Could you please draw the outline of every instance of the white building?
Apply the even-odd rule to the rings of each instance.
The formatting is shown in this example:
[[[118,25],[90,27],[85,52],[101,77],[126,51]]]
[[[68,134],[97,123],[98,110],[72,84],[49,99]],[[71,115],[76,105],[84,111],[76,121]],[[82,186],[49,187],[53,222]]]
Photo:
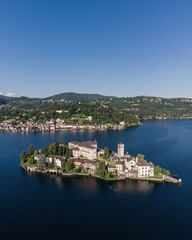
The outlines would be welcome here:
[[[53,163],[51,162],[54,161],[54,166],[57,166],[61,168],[62,167],[62,163],[64,159],[64,157],[60,156],[51,156],[49,157],[45,160],[49,163]]]
[[[127,157],[123,158],[125,167],[125,169],[127,169],[126,173],[127,177],[134,177],[143,178],[147,177],[154,176],[154,168],[152,163],[149,163],[145,160],[141,158],[130,156],[131,157]]]
[[[143,177],[147,177],[154,176],[154,168],[152,163],[148,163],[146,160],[142,159],[138,159],[137,167],[138,171],[138,177],[143,178]]]
[[[125,166],[128,170],[129,171],[135,171],[137,168],[137,161],[138,159],[132,156],[124,158],[124,162]]]
[[[81,142],[71,141],[73,142],[69,142],[69,148],[72,149],[73,156],[76,158],[79,158],[81,156],[86,158],[90,160],[93,160],[97,158],[97,142],[95,141],[91,141]]]
[[[121,161],[117,161],[116,164],[117,173],[119,174],[123,174],[124,172],[123,163]]]

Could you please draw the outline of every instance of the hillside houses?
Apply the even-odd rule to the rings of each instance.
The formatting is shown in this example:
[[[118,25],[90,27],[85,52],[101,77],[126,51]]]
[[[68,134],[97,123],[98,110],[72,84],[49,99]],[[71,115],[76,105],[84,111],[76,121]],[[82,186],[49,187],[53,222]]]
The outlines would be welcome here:
[[[11,119],[0,122],[0,132],[32,132],[39,131],[43,132],[47,131],[51,131],[51,132],[62,129],[69,130],[97,130],[118,129],[120,130],[125,128],[125,126],[121,124],[95,124],[91,123],[91,120],[89,120],[87,124],[73,123],[69,121],[68,120],[68,124],[64,119],[58,118],[55,120],[53,119],[49,121],[43,122],[45,123],[34,122],[33,118],[28,120],[30,121],[24,122],[23,122],[18,119],[17,120]],[[91,119],[91,116],[87,116],[89,117],[86,119]]]

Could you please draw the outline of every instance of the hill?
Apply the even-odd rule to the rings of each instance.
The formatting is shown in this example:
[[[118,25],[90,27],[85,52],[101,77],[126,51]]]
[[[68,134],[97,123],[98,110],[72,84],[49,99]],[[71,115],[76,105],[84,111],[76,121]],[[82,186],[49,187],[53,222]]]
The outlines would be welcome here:
[[[90,101],[105,100],[110,98],[110,96],[105,96],[98,94],[85,94],[70,92],[65,92],[67,93],[63,93],[51,96],[52,97],[45,98],[48,99],[59,100],[63,99],[67,101],[81,101],[85,102]]]
[[[5,99],[0,97],[0,105],[5,105],[7,103]]]
[[[164,119],[169,118],[173,119],[186,118],[192,118],[192,99],[182,98],[164,98],[158,97],[138,96],[140,97],[119,98],[113,99],[109,101],[109,105],[122,111],[135,115],[140,119],[159,119],[163,118]]]

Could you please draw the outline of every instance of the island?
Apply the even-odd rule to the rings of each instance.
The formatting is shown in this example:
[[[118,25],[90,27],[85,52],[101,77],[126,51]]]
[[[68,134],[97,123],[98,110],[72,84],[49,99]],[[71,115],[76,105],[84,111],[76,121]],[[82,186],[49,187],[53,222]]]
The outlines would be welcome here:
[[[132,179],[149,181],[160,182],[181,183],[181,179],[177,179],[177,176],[171,176],[170,171],[155,165],[151,162],[147,162],[144,155],[138,153],[136,157],[124,151],[124,143],[119,143],[117,147],[117,152],[111,151],[106,147],[103,149],[99,148],[97,141],[86,141],[84,142],[72,141],[67,144],[63,143],[53,143],[45,148],[36,150],[33,144],[30,145],[27,154],[24,150],[20,155],[21,161],[21,167],[30,172],[38,172],[46,174],[53,174],[70,176],[77,175],[83,175],[96,177],[105,180],[117,180]]]

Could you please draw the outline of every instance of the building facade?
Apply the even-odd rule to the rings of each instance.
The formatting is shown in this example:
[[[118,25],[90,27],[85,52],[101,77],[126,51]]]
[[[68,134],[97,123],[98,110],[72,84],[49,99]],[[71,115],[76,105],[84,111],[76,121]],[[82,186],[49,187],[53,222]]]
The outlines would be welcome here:
[[[90,160],[93,160],[97,158],[97,142],[95,141],[89,141],[83,142],[71,141],[73,142],[69,142],[69,148],[72,149],[73,156],[76,158],[82,157],[81,156]]]

